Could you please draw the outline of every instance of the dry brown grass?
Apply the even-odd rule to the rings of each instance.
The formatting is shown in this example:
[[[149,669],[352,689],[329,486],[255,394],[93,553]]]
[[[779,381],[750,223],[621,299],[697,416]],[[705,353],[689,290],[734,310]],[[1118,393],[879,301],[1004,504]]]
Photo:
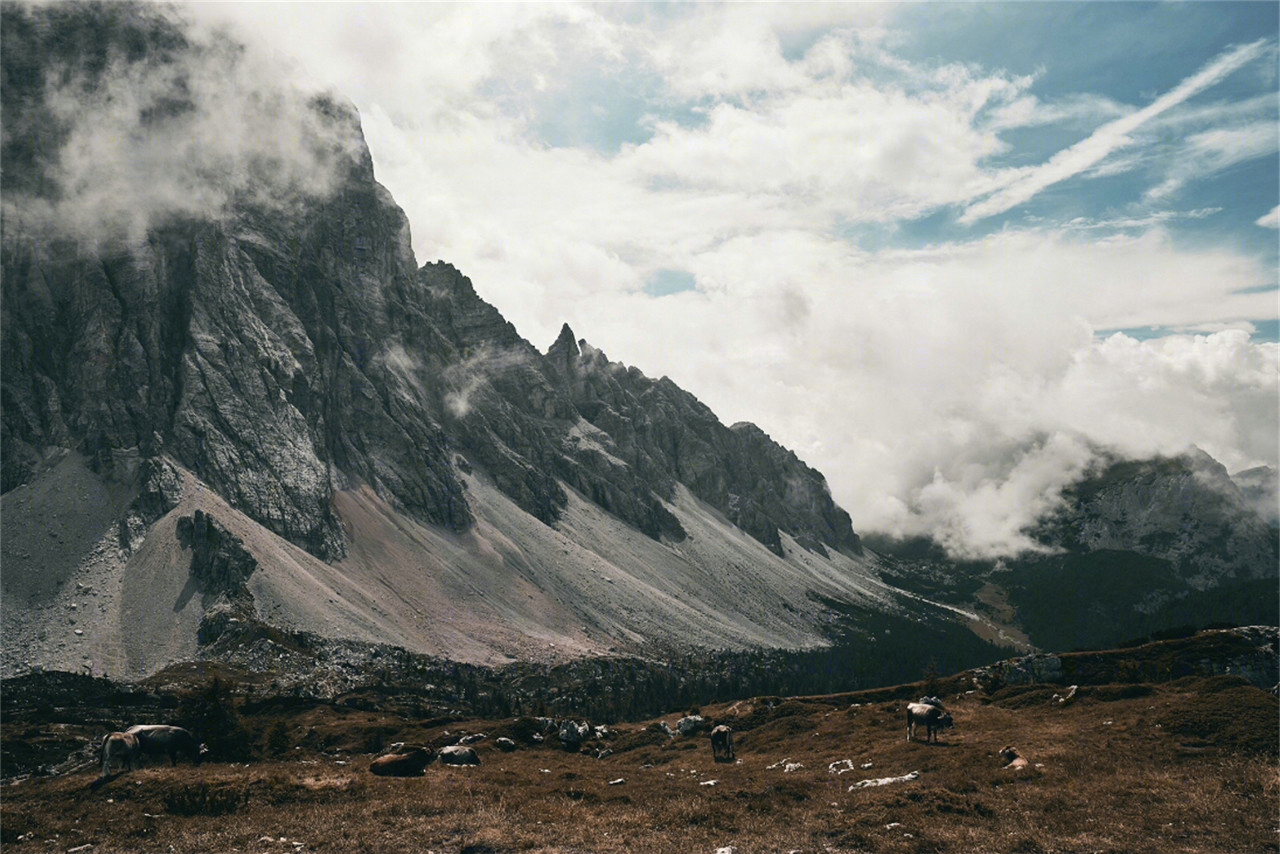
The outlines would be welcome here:
[[[750,852],[1205,852],[1277,851],[1277,706],[1275,697],[1239,682],[1197,678],[1148,687],[1085,688],[1071,706],[1057,706],[1039,689],[948,697],[957,724],[935,745],[904,741],[903,700],[886,700],[882,691],[789,701],[704,707],[703,713],[736,726],[737,764],[714,763],[706,737],[654,739],[638,724],[619,727],[613,755],[600,759],[539,745],[504,754],[492,747],[493,735],[512,722],[418,723],[344,709],[311,709],[292,717],[244,720],[254,730],[279,724],[340,751],[336,757],[302,748],[291,759],[238,764],[154,766],[98,782],[94,769],[4,787],[0,826],[6,851],[64,851],[90,843],[86,852],[471,852],[711,852],[723,845]],[[424,778],[390,779],[370,776],[364,742],[379,727],[396,732],[396,740],[429,743],[451,740],[461,728],[491,733],[477,747],[484,763],[478,768],[429,767]],[[1037,766],[1021,776],[1001,770],[996,751],[1012,743]],[[849,791],[858,779],[898,775],[919,769],[919,780]],[[855,770],[836,776],[827,765],[851,759]],[[790,772],[774,765],[784,758],[804,766]]]

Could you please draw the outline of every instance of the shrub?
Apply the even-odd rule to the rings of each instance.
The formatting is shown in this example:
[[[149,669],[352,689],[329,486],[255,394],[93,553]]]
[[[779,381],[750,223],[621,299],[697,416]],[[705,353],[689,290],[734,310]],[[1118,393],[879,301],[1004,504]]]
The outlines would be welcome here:
[[[217,761],[244,761],[250,759],[252,754],[250,734],[243,724],[236,708],[229,684],[215,676],[205,687],[196,690],[183,697],[179,704],[178,715],[181,725],[189,729],[196,738],[207,745],[209,752],[208,758]]]
[[[266,748],[268,755],[278,757],[287,753],[292,746],[287,727],[283,721],[277,721],[268,734]]]

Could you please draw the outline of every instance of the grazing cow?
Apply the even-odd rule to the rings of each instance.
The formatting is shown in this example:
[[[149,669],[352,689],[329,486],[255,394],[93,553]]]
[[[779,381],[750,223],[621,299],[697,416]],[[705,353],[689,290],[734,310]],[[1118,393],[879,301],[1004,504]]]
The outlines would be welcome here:
[[[114,732],[104,736],[101,746],[102,771],[101,778],[109,775],[112,762],[117,759],[129,770],[133,770],[136,761],[140,755],[140,746],[136,736],[126,732]]]
[[[208,750],[204,744],[198,743],[188,730],[172,725],[134,725],[125,732],[136,736],[141,754],[146,755],[169,756],[172,765],[176,765],[177,755],[182,754],[198,765]]]
[[[1020,755],[1018,751],[1012,746],[1006,746],[999,751],[999,755],[1006,764],[1002,767],[1007,770],[1018,771],[1029,769],[1029,763],[1027,759]]]
[[[400,752],[389,753],[378,757],[371,763],[369,770],[376,775],[401,777],[420,776],[424,774],[426,766],[435,758],[435,754],[430,750],[422,747],[412,747]]]
[[[480,761],[474,749],[466,746],[454,745],[440,748],[437,756],[442,764],[453,765],[479,765]]]
[[[906,715],[907,723],[907,741],[913,740],[915,725],[920,724],[926,725],[926,744],[931,740],[936,744],[938,731],[944,728],[951,728],[953,724],[952,715],[939,705],[920,703],[908,703]]]
[[[736,758],[733,744],[732,729],[725,725],[718,725],[712,729],[710,737],[714,761],[732,761]]]

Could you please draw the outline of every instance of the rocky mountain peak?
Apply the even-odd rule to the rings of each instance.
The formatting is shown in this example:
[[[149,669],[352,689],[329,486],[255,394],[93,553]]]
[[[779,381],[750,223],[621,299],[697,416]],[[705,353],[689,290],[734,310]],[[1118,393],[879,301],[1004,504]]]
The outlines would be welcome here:
[[[556,339],[547,351],[546,356],[548,364],[557,375],[566,380],[573,376],[577,369],[577,364],[581,351],[571,328],[565,323]]]
[[[10,218],[6,193],[3,338],[4,376],[3,446],[5,490],[28,479],[49,447],[130,448],[157,434],[148,454],[167,454],[255,521],[324,559],[345,553],[343,526],[333,511],[334,492],[367,485],[401,512],[453,532],[466,531],[475,522],[455,460],[460,451],[522,509],[547,525],[558,523],[570,488],[652,537],[681,540],[686,534],[668,507],[680,483],[778,552],[781,530],[814,547],[857,548],[847,516],[832,504],[821,477],[762,435],[745,438],[723,426],[708,408],[667,378],[655,382],[574,336],[567,323],[545,355],[540,353],[449,263],[415,265],[406,216],[376,180],[355,111],[337,97],[254,91],[241,98],[235,51],[209,51],[157,7],[91,5],[93,26],[108,36],[95,50],[66,50],[65,61],[98,69],[79,78],[106,93],[161,65],[175,94],[213,92],[277,135],[297,132],[306,158],[274,165],[289,194],[250,193],[252,175],[270,165],[260,147],[221,148],[223,136],[200,122],[207,106],[191,98],[162,121],[124,117],[147,142],[179,141],[194,163],[217,162],[221,174],[249,177],[219,195],[217,208],[141,220],[133,240],[105,252],[93,241],[57,249],[26,234],[27,218]],[[3,174],[23,193],[12,196],[13,209],[35,211],[58,205],[57,182],[27,181],[33,169],[59,173],[57,118],[44,108],[42,56],[61,42],[66,8],[5,6],[5,75],[31,84],[5,90],[5,119],[22,133],[5,139]],[[148,180],[189,179],[184,162],[161,163]],[[37,163],[22,142],[53,141]],[[183,87],[192,75],[212,75],[211,86]],[[127,33],[128,50],[111,45],[112,33]],[[268,117],[253,111],[260,101],[277,109]],[[138,169],[125,151],[119,169]]]
[[[549,357],[558,352],[568,352],[575,356],[579,354],[580,350],[575,335],[567,322],[562,325],[562,328],[556,340],[551,346],[548,351]]]

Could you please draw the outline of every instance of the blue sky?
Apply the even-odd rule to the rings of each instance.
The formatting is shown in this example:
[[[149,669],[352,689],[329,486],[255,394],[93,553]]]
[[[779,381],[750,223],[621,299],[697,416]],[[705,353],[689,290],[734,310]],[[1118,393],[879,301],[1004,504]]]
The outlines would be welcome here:
[[[378,175],[409,216],[419,261],[450,260],[537,346],[548,347],[564,322],[612,358],[673,379],[702,398],[726,422],[752,420],[824,473],[858,528],[934,532],[960,552],[993,554],[1022,544],[1020,531],[1084,465],[1094,444],[1142,455],[1199,445],[1234,470],[1277,462],[1278,89],[1276,3],[1107,3],[605,4],[215,4],[184,7],[195,20],[232,25],[244,39],[286,62],[297,85],[334,88],[358,105]]]

